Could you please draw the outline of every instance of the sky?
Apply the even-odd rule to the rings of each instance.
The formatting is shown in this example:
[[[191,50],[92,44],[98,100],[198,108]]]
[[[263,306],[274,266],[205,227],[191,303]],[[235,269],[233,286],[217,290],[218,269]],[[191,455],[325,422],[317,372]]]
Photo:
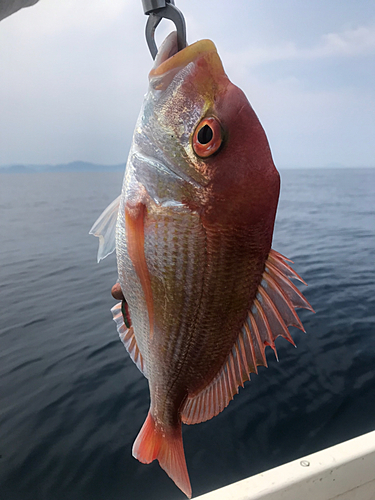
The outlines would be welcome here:
[[[276,165],[280,167],[324,167],[339,164],[344,166],[375,167],[375,2],[368,0],[212,0],[176,0],[176,5],[186,17],[188,43],[208,37],[215,42],[230,80],[243,89],[266,131]],[[147,86],[147,76],[153,63],[144,38],[145,17],[141,0],[41,0],[34,6],[23,9],[0,22],[0,165],[21,164],[58,164],[79,160],[108,165],[126,162],[135,123]],[[174,26],[164,20],[156,32],[158,45]]]

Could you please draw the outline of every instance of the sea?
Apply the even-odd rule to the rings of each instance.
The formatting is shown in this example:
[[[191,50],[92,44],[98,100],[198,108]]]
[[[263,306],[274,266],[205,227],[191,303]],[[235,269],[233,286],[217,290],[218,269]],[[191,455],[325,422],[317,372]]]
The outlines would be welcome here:
[[[131,454],[132,444],[147,414],[149,404],[148,383],[130,359],[118,337],[109,309],[116,303],[109,292],[117,277],[114,254],[97,265],[96,258],[98,240],[88,234],[90,227],[106,206],[120,193],[122,180],[121,172],[0,174],[0,500],[181,500],[185,497],[155,462],[149,465],[140,464]],[[300,286],[316,313],[299,310],[307,333],[291,328],[297,349],[283,339],[277,339],[278,363],[269,347],[267,368],[261,368],[220,415],[205,423],[183,427],[184,444],[194,497],[375,429],[375,169],[310,169],[281,171],[282,187],[272,247],[293,260],[295,269],[309,284]]]

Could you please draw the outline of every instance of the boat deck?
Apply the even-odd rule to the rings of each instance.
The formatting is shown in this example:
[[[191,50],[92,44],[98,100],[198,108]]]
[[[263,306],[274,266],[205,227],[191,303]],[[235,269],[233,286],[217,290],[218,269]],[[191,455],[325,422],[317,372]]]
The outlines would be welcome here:
[[[222,488],[196,498],[196,500],[375,500],[375,431],[369,433],[291,462]]]

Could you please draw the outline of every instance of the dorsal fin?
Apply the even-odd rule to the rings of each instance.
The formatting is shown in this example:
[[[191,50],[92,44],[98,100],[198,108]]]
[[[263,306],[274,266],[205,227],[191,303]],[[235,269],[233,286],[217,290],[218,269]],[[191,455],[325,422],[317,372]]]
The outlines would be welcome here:
[[[128,327],[125,323],[122,308],[122,303],[118,302],[111,310],[113,315],[113,319],[116,323],[118,332],[121,339],[124,345],[132,360],[136,365],[143,375],[147,378],[147,368],[143,357],[139,350],[134,334],[134,330],[132,326]]]
[[[116,241],[115,243],[116,226],[117,218],[121,195],[120,195],[105,209],[93,225],[89,233],[99,238],[99,247],[97,257],[98,262],[112,253],[115,249]]]
[[[250,373],[257,373],[257,366],[267,366],[265,351],[266,346],[270,346],[274,351],[277,358],[275,339],[281,335],[295,346],[287,326],[295,326],[304,331],[303,327],[294,309],[300,307],[306,308],[314,312],[311,306],[298,289],[291,283],[290,279],[297,279],[304,282],[285,261],[289,261],[276,251],[271,250],[265,265],[265,270],[256,297],[245,322],[223,366],[211,383],[197,395],[187,398],[181,417],[183,422],[187,424],[193,424],[205,421],[220,413],[229,403],[238,392],[239,386],[243,386],[244,382],[250,379]]]

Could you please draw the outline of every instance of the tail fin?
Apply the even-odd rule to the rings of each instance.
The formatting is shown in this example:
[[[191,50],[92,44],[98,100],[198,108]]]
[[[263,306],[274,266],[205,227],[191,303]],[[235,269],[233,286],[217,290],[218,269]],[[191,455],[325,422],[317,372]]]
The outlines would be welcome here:
[[[158,460],[160,465],[180,489],[186,494],[188,498],[191,498],[192,492],[185,459],[182,438],[181,425],[176,429],[168,429],[163,431],[156,426],[153,418],[149,412],[147,417],[133,445],[133,456],[143,463],[151,463],[154,459]]]

